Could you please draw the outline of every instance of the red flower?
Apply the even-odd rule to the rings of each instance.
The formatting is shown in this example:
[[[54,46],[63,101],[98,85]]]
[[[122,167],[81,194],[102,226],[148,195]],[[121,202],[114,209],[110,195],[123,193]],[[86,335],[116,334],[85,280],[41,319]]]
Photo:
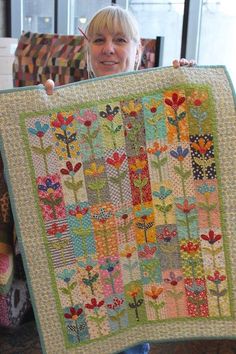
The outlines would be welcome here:
[[[152,247],[148,246],[150,245],[145,245],[143,251],[141,251],[138,253],[140,258],[142,258],[151,259],[155,253],[157,249],[157,247],[156,246]]]
[[[214,274],[214,276],[210,276],[210,274],[207,278],[207,279],[215,283],[215,284],[219,284],[226,279],[226,276],[225,275],[221,275],[221,277],[219,271],[215,271]]]
[[[91,304],[88,303],[86,304],[85,305],[86,308],[89,309],[99,308],[104,305],[104,300],[97,302],[96,298],[92,298],[91,300]]]
[[[79,219],[83,217],[85,215],[86,215],[89,209],[90,208],[82,208],[79,206],[78,206],[74,209],[76,210],[69,210],[69,214],[72,216],[74,216]]]
[[[119,153],[118,152],[114,152],[113,157],[113,159],[109,157],[108,157],[106,161],[107,161],[107,163],[113,166],[117,169],[119,169],[126,157],[126,155],[125,154],[119,155]]]
[[[53,224],[52,224],[51,228],[47,230],[47,231],[49,235],[53,235],[60,234],[66,231],[67,230],[67,226],[68,225],[64,224],[60,226],[55,223]]]
[[[213,244],[222,238],[223,237],[219,234],[214,234],[216,233],[212,230],[210,230],[208,234],[209,235],[202,234],[201,237],[203,240],[207,241],[211,244]]]
[[[172,95],[172,100],[167,98],[165,99],[165,103],[170,106],[171,106],[174,111],[177,111],[180,105],[185,101],[185,97],[179,97],[177,93],[174,92]]]
[[[189,241],[186,245],[182,245],[181,247],[181,251],[182,250],[188,253],[188,254],[192,254],[192,255],[196,254],[199,248],[199,244],[196,243],[195,245],[193,242]]]
[[[187,214],[191,212],[191,210],[192,210],[196,207],[195,204],[189,204],[188,200],[186,199],[185,198],[183,205],[179,204],[180,203],[176,204],[177,208],[181,210],[183,213]]]
[[[79,161],[74,167],[73,167],[72,163],[69,161],[67,161],[66,164],[67,169],[63,168],[59,171],[64,175],[69,175],[73,176],[76,172],[78,172],[82,165]]]
[[[202,100],[198,99],[195,99],[194,101],[194,105],[197,106],[203,105],[202,104]]]
[[[74,117],[71,115],[67,117],[64,117],[60,112],[58,113],[57,114],[57,120],[53,121],[51,124],[53,127],[58,128],[62,128],[60,129],[65,130],[68,125],[73,121]]]
[[[71,319],[76,321],[83,311],[83,310],[84,309],[80,308],[77,310],[73,307],[70,308],[70,313],[68,313],[64,314],[64,317],[68,319]]]

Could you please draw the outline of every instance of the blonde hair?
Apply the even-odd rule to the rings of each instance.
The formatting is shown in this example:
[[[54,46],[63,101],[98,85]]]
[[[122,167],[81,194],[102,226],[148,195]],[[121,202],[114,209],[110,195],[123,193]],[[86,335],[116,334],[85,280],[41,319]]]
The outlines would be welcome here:
[[[106,28],[111,34],[116,33],[120,33],[125,35],[129,40],[133,40],[137,45],[137,48],[140,48],[138,55],[138,59],[135,65],[135,71],[138,67],[141,59],[141,43],[138,24],[136,19],[131,13],[124,9],[118,6],[107,6],[96,13],[90,21],[87,26],[85,32],[89,42],[90,38],[94,36],[97,32],[98,34]],[[90,61],[88,57],[88,43],[85,49],[87,53],[87,67],[90,78],[93,74],[91,68]]]

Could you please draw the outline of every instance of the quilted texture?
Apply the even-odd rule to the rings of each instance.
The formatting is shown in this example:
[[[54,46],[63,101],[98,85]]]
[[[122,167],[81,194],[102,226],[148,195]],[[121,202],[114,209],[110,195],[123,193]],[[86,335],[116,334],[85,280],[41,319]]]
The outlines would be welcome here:
[[[235,338],[235,274],[231,271],[235,265],[235,226],[236,198],[233,186],[235,178],[234,140],[236,135],[234,95],[224,67],[163,68],[86,81],[58,88],[52,96],[47,96],[42,86],[2,92],[0,96],[1,110],[0,120],[1,136],[1,150],[7,172],[7,180],[26,270],[42,345],[44,353],[114,353],[139,342],[202,338]]]

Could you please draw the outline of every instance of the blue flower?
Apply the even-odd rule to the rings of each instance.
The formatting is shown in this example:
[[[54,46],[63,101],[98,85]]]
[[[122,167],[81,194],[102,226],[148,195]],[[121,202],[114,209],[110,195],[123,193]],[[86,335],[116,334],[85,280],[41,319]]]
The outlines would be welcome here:
[[[147,216],[151,215],[153,211],[152,208],[146,208],[142,207],[141,210],[137,211],[135,212],[137,213],[135,213],[137,217],[140,217]]]
[[[38,189],[42,191],[47,192],[51,190],[49,189],[53,189],[54,191],[60,187],[60,185],[57,181],[57,183],[52,183],[52,180],[49,178],[47,178],[45,184],[46,185],[40,184],[38,185]]]
[[[58,278],[63,280],[67,283],[69,283],[71,279],[74,275],[76,272],[76,270],[72,269],[73,270],[64,269],[63,272],[57,275]]]
[[[171,193],[172,195],[172,190],[168,189],[167,189],[163,186],[161,186],[159,192],[155,191],[154,190],[153,195],[161,200],[163,200],[167,198]]]
[[[171,156],[175,158],[179,161],[181,162],[186,157],[189,152],[189,149],[187,148],[183,149],[182,146],[178,146],[176,152],[175,150],[171,150],[170,153]]]
[[[106,264],[100,266],[100,269],[105,270],[106,270],[110,273],[114,271],[115,267],[119,262],[118,260],[113,262],[108,258],[106,260]]]
[[[50,125],[46,124],[41,125],[40,121],[36,121],[35,124],[35,129],[33,128],[28,128],[29,133],[32,133],[30,134],[35,135],[39,137],[39,138],[43,137],[46,132],[48,131],[49,127],[49,126]]]
[[[198,192],[202,194],[209,193],[211,193],[215,191],[216,190],[215,186],[211,186],[205,183],[205,184],[202,185],[197,188]]]

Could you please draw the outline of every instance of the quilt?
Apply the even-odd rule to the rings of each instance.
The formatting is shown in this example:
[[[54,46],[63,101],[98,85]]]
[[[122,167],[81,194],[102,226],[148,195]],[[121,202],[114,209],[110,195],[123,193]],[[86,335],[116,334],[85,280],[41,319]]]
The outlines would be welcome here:
[[[47,96],[43,86],[21,88],[0,92],[0,116],[1,150],[15,223],[43,352],[48,354],[69,353],[116,353],[143,341],[158,342],[189,339],[236,338],[235,308],[236,292],[236,278],[234,270],[236,265],[235,223],[236,207],[235,176],[236,166],[235,151],[236,119],[234,90],[224,66],[209,66],[177,69],[170,67],[153,69],[78,82],[57,88],[52,96]]]

